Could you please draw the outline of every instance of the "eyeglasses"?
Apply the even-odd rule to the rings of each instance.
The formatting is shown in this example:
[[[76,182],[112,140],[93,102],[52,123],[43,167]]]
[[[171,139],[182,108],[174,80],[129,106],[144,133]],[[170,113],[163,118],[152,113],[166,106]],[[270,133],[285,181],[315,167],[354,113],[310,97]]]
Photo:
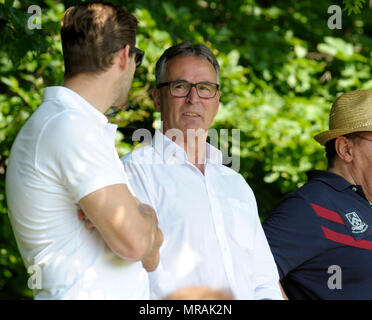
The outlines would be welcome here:
[[[130,45],[130,48],[129,53],[131,54],[135,53],[136,54],[135,59],[136,69],[139,68],[142,62],[145,52],[135,47]],[[112,52],[116,52],[123,48],[124,47],[117,49],[114,51]],[[126,46],[125,44],[124,48]]]
[[[364,137],[357,134],[354,134],[359,138],[364,140],[371,141],[372,143],[372,139],[369,139]]]
[[[145,53],[141,50],[133,46],[130,46],[130,53],[134,53],[136,54],[135,59],[136,69],[139,68],[141,64]]]
[[[175,80],[158,84],[156,87],[159,88],[166,86],[169,86],[170,94],[175,97],[180,97],[178,98],[186,97],[190,94],[192,87],[195,87],[198,95],[200,98],[209,99],[215,97],[216,94],[219,88],[219,84],[208,82],[199,82],[194,84],[189,82],[185,80]]]

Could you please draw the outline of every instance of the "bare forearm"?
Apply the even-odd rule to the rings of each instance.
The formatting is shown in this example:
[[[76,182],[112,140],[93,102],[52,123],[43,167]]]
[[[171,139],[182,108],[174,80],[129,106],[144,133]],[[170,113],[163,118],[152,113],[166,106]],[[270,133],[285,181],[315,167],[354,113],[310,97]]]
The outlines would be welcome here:
[[[124,259],[133,261],[140,260],[150,249],[154,240],[157,226],[157,222],[155,213],[151,215],[141,213],[137,202],[125,185],[116,185],[101,189],[85,197],[79,201],[79,205],[100,233],[107,244],[115,254]]]

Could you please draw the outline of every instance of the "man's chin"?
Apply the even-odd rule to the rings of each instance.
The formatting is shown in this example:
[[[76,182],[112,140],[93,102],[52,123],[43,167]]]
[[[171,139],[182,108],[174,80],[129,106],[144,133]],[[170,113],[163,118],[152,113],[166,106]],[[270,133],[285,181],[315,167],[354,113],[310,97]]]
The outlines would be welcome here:
[[[185,138],[189,138],[193,139],[197,137],[203,139],[207,137],[208,131],[201,127],[188,127],[181,131],[184,133]]]
[[[184,127],[182,131],[186,133],[186,132],[190,132],[190,133],[203,131],[205,131],[203,132],[208,131],[203,128],[204,127],[198,126],[186,126],[188,127]]]

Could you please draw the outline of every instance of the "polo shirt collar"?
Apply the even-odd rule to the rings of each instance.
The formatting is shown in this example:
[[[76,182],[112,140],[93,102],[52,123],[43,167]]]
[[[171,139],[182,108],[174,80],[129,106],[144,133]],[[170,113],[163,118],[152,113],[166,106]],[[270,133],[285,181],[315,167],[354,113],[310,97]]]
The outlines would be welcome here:
[[[163,157],[165,162],[169,162],[172,158],[176,158],[179,161],[183,161],[187,160],[187,155],[184,149],[170,139],[166,136],[159,130],[155,130],[154,137],[152,141],[152,144],[156,152]],[[206,163],[222,165],[222,152],[207,142],[206,147]]]
[[[50,100],[58,100],[62,102],[62,106],[65,106],[71,108],[76,109],[83,112],[103,125],[107,125],[108,121],[107,117],[92,105],[76,92],[68,88],[61,86],[54,86],[50,87],[46,87],[44,91],[43,102]]]
[[[318,180],[329,185],[331,187],[337,191],[341,191],[354,186],[354,185],[349,182],[341,176],[332,172],[328,171],[315,170],[311,170],[306,173],[308,178],[308,180]]]

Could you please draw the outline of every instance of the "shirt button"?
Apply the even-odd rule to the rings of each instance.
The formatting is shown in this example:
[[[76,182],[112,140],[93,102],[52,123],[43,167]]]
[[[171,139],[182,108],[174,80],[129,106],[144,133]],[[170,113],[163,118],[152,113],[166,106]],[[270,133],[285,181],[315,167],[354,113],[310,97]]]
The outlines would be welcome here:
[[[352,189],[355,193],[357,190],[357,188],[356,187],[352,187]]]

